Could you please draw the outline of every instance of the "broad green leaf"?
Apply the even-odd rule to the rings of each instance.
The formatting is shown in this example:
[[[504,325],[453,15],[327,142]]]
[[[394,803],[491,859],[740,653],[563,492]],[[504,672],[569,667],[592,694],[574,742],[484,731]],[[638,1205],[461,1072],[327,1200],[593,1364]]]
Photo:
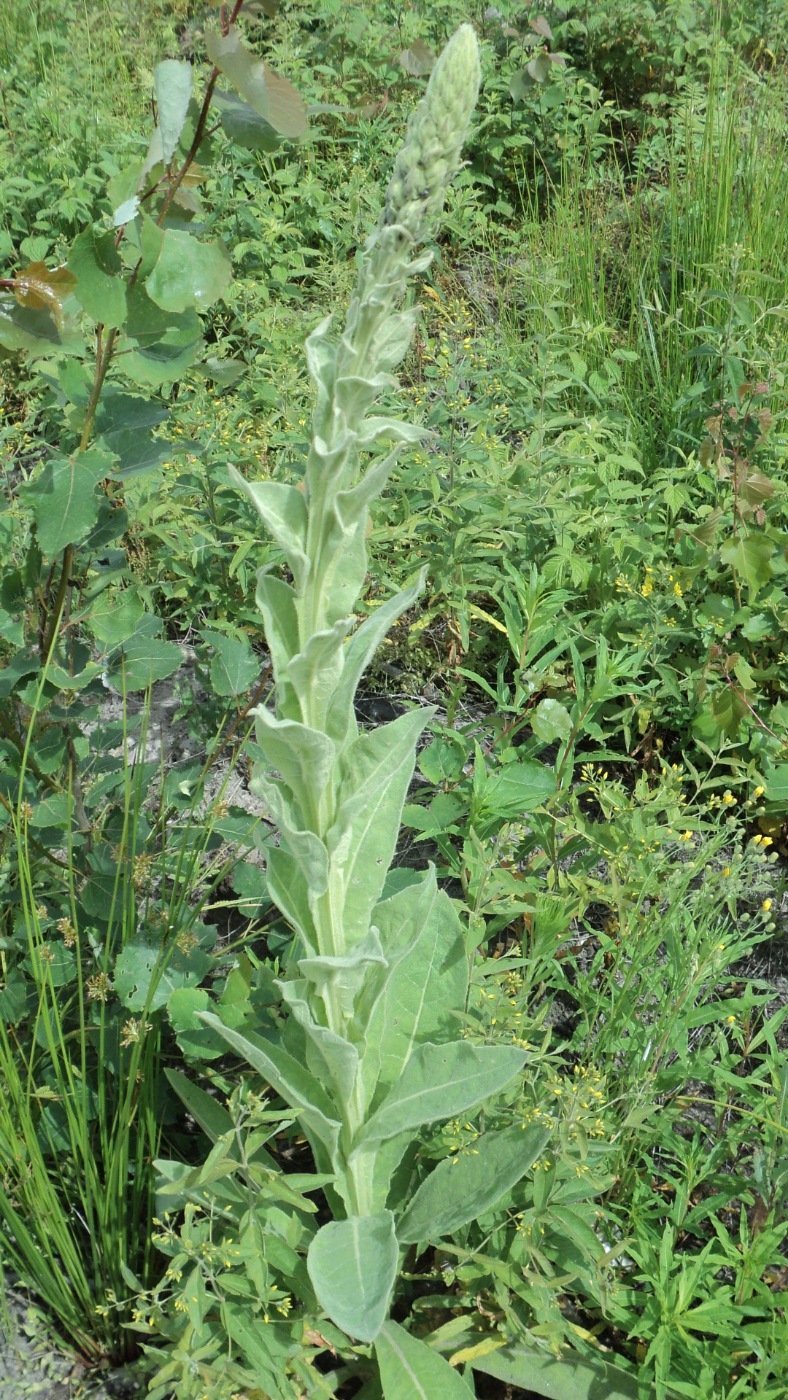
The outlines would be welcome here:
[[[116,959],[113,976],[114,988],[122,1004],[131,1012],[154,1011],[166,1006],[172,992],[177,988],[196,986],[213,965],[215,959],[199,945],[185,952],[176,946],[165,952],[159,944],[151,944],[136,938],[126,944]]]
[[[527,1058],[525,1053],[513,1047],[477,1046],[464,1040],[443,1045],[425,1044],[417,1047],[406,1065],[398,1082],[359,1135],[359,1144],[366,1146],[392,1137],[401,1132],[462,1114],[505,1087],[522,1070]]]
[[[76,278],[75,297],[89,317],[97,323],[116,328],[123,324],[126,313],[126,288],[121,260],[115,245],[115,238],[110,232],[103,233],[89,227],[76,238],[69,253],[68,266]]]
[[[145,690],[156,681],[164,679],[173,674],[182,664],[183,657],[179,646],[151,635],[142,634],[138,631],[122,643],[120,649],[113,657],[108,673],[109,681],[119,692]]]
[[[99,503],[95,488],[101,480],[112,473],[112,457],[108,451],[94,445],[83,452],[77,451],[67,458],[57,458],[47,464],[40,480],[36,485],[33,500],[33,510],[40,547],[49,558],[57,556],[66,546],[81,543],[97,520]]]
[[[568,710],[557,700],[546,698],[539,703],[531,719],[531,727],[536,737],[547,743],[568,738],[572,731],[572,722]]]
[[[169,164],[175,151],[186,120],[193,83],[193,71],[190,63],[176,60],[165,60],[157,65],[154,71],[154,84],[163,160],[165,165]]]
[[[308,1272],[321,1306],[336,1325],[355,1339],[368,1343],[377,1337],[387,1317],[398,1270],[399,1251],[394,1228],[394,1218],[391,1212],[384,1211],[376,1215],[356,1216],[326,1224],[316,1234],[309,1248],[307,1259]]]
[[[230,82],[238,94],[267,122],[283,137],[297,139],[306,133],[308,126],[305,103],[296,89],[248,51],[234,28],[226,35],[207,30],[205,40],[208,56]]]
[[[338,744],[346,738],[352,719],[354,699],[359,682],[381,642],[395,621],[412,606],[423,589],[427,570],[423,570],[414,584],[409,588],[393,596],[373,612],[356,630],[345,647],[344,666],[327,718],[327,731]]]
[[[342,1036],[316,1021],[307,999],[308,983],[304,978],[277,983],[283,1000],[290,1010],[294,1019],[304,1033],[307,1064],[312,1074],[322,1083],[330,1083],[333,1098],[339,1103],[348,1102],[355,1088],[359,1063],[359,1054],[356,1046]]]
[[[234,93],[218,93],[214,95],[213,103],[220,115],[222,126],[228,137],[241,147],[247,149],[274,152],[282,145],[284,139],[269,122],[262,117],[246,102]]]
[[[308,1071],[280,1047],[257,1036],[244,1035],[226,1026],[213,1014],[201,1012],[200,1019],[213,1029],[249,1064],[263,1077],[329,1149],[334,1151],[340,1127],[335,1107],[322,1087]]]
[[[203,640],[215,650],[211,663],[211,680],[214,692],[220,696],[234,696],[245,695],[260,675],[261,664],[247,639],[231,637],[205,628],[199,633]]]
[[[246,482],[239,474],[232,473],[233,480],[243,488],[257,510],[265,526],[282,550],[298,586],[303,587],[307,581],[310,565],[305,552],[308,522],[308,514],[304,496],[295,487],[275,481]]]
[[[173,453],[174,448],[166,439],[153,437],[152,430],[168,418],[168,409],[160,402],[134,395],[116,392],[103,395],[96,417],[96,427],[101,442],[117,459],[110,473],[113,477],[127,478],[157,465]]]
[[[451,1013],[465,1004],[468,980],[468,966],[459,919],[446,893],[438,890],[433,872],[422,881],[379,903],[372,912],[372,924],[378,929],[382,947],[390,958],[397,955],[399,940],[412,939],[403,956],[397,959],[372,1009],[365,1031],[367,1047],[362,1066],[365,1086],[371,1095],[377,1081],[386,1086],[395,1084],[404,1065],[418,1044],[443,1040],[456,1033],[456,1022]]]
[[[225,1108],[211,1095],[193,1083],[180,1071],[165,1068],[164,1073],[168,1081],[189,1112],[211,1141],[215,1143],[218,1139],[233,1130],[233,1120]]]
[[[231,281],[231,263],[222,244],[201,242],[189,233],[168,229],[164,233],[155,266],[144,281],[151,300],[165,310],[180,313],[191,307],[202,309],[209,307],[223,295]]]
[[[753,532],[743,537],[735,537],[725,542],[720,549],[720,558],[747,582],[749,593],[749,600],[751,604],[760,590],[773,577],[772,557],[775,551],[773,541],[763,534]]]
[[[258,577],[256,595],[257,606],[263,617],[265,637],[277,678],[283,677],[289,659],[300,651],[299,633],[294,590],[289,584],[271,574],[262,573]],[[283,709],[289,718],[297,717],[287,710]],[[284,698],[280,694],[280,708]]]
[[[549,1130],[533,1125],[525,1127],[519,1126],[484,1134],[476,1139],[471,1153],[461,1153],[439,1163],[417,1190],[398,1225],[397,1234],[401,1243],[415,1243],[445,1239],[462,1226],[476,1219],[510,1191],[528,1170],[544,1148],[551,1135]]]
[[[264,706],[258,706],[255,712],[257,742],[267,762],[280,773],[296,799],[305,822],[310,818],[316,818],[317,809],[325,791],[330,786],[335,769],[336,757],[334,746],[323,732],[290,720],[280,720]],[[309,826],[313,828],[313,820],[308,821]]]
[[[471,1392],[459,1373],[438,1353],[394,1322],[387,1321],[375,1339],[375,1352],[379,1367],[385,1400],[469,1400]]]
[[[554,794],[556,782],[553,770],[536,760],[520,759],[500,766],[487,777],[484,785],[481,806],[484,816],[500,818],[516,818],[539,807]]]
[[[65,327],[60,327],[50,311],[32,309],[20,305],[14,297],[0,293],[0,346],[13,353],[21,353],[35,357],[50,356],[57,350],[70,349],[76,350],[83,347],[83,340]]]
[[[410,711],[387,725],[359,735],[342,756],[343,783],[339,798],[340,804],[335,823],[325,837],[329,858],[344,888],[344,916],[348,937],[348,946],[366,933],[372,908],[379,899],[396,845],[404,802],[415,764],[416,741],[431,716],[429,709]],[[342,800],[342,790],[349,795]]]
[[[105,648],[112,648],[121,644],[136,632],[145,613],[144,604],[135,587],[121,589],[109,587],[95,600],[90,609],[88,623],[91,633]]]
[[[472,1362],[474,1369],[494,1377],[506,1384],[532,1391],[548,1400],[631,1400],[645,1400],[644,1391],[636,1376],[602,1357],[591,1358],[585,1355],[569,1354],[560,1359],[530,1351],[520,1346],[512,1346],[495,1351]],[[647,1396],[654,1396],[653,1387],[648,1387]]]

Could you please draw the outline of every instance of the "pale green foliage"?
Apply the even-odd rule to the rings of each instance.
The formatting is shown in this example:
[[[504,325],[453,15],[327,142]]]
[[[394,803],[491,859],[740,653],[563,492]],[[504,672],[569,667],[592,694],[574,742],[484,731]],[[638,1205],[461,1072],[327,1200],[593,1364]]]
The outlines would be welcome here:
[[[275,816],[281,839],[268,867],[270,893],[296,931],[295,976],[279,984],[290,1014],[285,1044],[212,1025],[259,1070],[294,1109],[313,1147],[318,1170],[333,1173],[336,1204],[345,1218],[322,1227],[309,1250],[308,1267],[319,1301],[338,1326],[363,1341],[373,1341],[386,1319],[399,1269],[393,1173],[419,1127],[471,1108],[506,1085],[524,1064],[524,1054],[513,1047],[484,1047],[451,1038],[453,1016],[465,1007],[468,973],[459,923],[447,896],[437,890],[434,872],[386,885],[420,734],[431,712],[410,712],[372,732],[359,732],[353,705],[359,679],[392,621],[414,602],[419,585],[403,592],[358,626],[352,612],[365,582],[367,508],[386,483],[401,444],[419,440],[420,431],[396,419],[369,416],[377,397],[396,383],[391,373],[408,349],[415,317],[395,309],[409,277],[429,264],[429,254],[414,255],[414,244],[440,206],[458,157],[478,88],[478,56],[474,31],[463,25],[442,55],[399,158],[383,217],[362,255],[357,287],[339,341],[330,339],[330,321],[324,321],[307,340],[308,365],[318,393],[303,490],[271,480],[251,484],[247,491],[285,557],[294,583],[263,573],[257,593],[276,678],[276,710],[257,710],[257,739],[267,761],[255,774],[253,787]],[[359,456],[384,440],[395,445],[359,474]]]

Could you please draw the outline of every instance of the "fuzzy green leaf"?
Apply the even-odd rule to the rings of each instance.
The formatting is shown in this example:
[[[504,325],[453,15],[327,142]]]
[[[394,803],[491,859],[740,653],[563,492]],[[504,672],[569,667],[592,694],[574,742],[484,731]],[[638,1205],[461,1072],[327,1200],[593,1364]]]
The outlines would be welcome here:
[[[484,1134],[476,1139],[471,1153],[461,1153],[440,1163],[417,1190],[398,1225],[397,1234],[401,1243],[416,1243],[445,1239],[462,1226],[476,1219],[510,1191],[532,1165],[550,1139],[550,1130],[532,1125],[505,1129],[500,1132]]]
[[[298,1114],[305,1126],[312,1131],[330,1151],[334,1151],[340,1127],[335,1107],[319,1082],[305,1068],[278,1045],[251,1034],[244,1035],[224,1025],[216,1015],[200,1012],[199,1019],[216,1031],[242,1059],[252,1066]]]
[[[443,1045],[425,1044],[417,1047],[406,1065],[398,1082],[359,1135],[359,1144],[365,1146],[384,1141],[399,1133],[464,1113],[503,1088],[522,1070],[527,1058],[524,1052],[509,1046],[476,1046],[464,1040]]]
[[[383,1211],[377,1215],[356,1216],[324,1225],[313,1238],[307,1257],[307,1268],[320,1304],[334,1323],[351,1336],[363,1342],[372,1342],[378,1335],[387,1317],[397,1275],[399,1253],[391,1211]]]
[[[457,1025],[451,1014],[464,1005],[469,975],[460,922],[448,896],[437,888],[433,871],[423,879],[376,906],[371,917],[389,958],[399,945],[403,952],[394,965],[376,1001],[364,1031],[368,1047],[363,1062],[364,1081],[370,1093],[377,1081],[387,1086],[394,1085],[417,1044],[445,1039]]]
[[[330,861],[344,889],[344,917],[349,945],[366,934],[372,909],[379,898],[396,845],[404,801],[415,764],[415,742],[431,716],[430,710],[414,710],[375,731],[362,733],[348,748],[342,758],[343,779],[337,820],[325,837]]]
[[[475,1369],[496,1378],[506,1384],[534,1392],[548,1400],[596,1400],[599,1396],[607,1400],[651,1400],[655,1392],[650,1385],[645,1393],[635,1374],[628,1372],[604,1358],[566,1354],[560,1359],[528,1350],[523,1346],[512,1346],[489,1353],[471,1363]]]
[[[462,1378],[442,1356],[394,1322],[387,1321],[375,1339],[375,1351],[383,1387],[384,1400],[469,1400],[471,1392]]]
[[[283,483],[268,480],[250,483],[241,478],[243,487],[255,506],[263,522],[284,553],[288,564],[299,588],[303,587],[308,577],[310,566],[306,553],[308,514],[304,497],[296,488]]]

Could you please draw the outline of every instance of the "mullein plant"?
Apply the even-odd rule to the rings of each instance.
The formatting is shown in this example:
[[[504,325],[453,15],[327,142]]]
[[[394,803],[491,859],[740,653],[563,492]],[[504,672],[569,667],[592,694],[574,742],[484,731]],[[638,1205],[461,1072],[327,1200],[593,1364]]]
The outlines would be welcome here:
[[[283,1033],[239,1033],[208,1013],[203,1017],[288,1103],[311,1146],[318,1170],[332,1179],[325,1192],[333,1219],[316,1231],[306,1261],[318,1302],[333,1322],[358,1342],[374,1344],[386,1395],[411,1374],[426,1388],[408,1393],[468,1396],[467,1386],[438,1354],[388,1319],[403,1246],[445,1236],[489,1206],[522,1175],[543,1145],[517,1130],[485,1135],[479,1155],[440,1165],[408,1199],[409,1164],[421,1128],[465,1112],[508,1085],[521,1070],[526,1056],[514,1046],[485,1046],[457,1036],[468,988],[468,962],[458,915],[430,869],[422,874],[390,868],[419,738],[432,712],[420,707],[375,730],[358,730],[353,702],[361,676],[393,622],[416,601],[424,576],[359,623],[353,611],[366,580],[368,507],[385,486],[401,446],[421,440],[422,430],[401,421],[369,414],[409,347],[417,311],[397,309],[411,278],[427,269],[432,255],[418,249],[440,214],[476,101],[480,72],[477,40],[470,25],[461,26],[439,57],[397,159],[380,221],[360,255],[357,284],[341,335],[332,338],[330,316],[308,338],[305,350],[317,393],[303,488],[270,480],[248,483],[237,477],[284,555],[293,583],[263,570],[256,591],[275,677],[275,707],[256,710],[256,736],[265,761],[257,766],[251,786],[275,818],[280,842],[268,857],[268,891],[295,933],[290,971],[277,985],[288,1013]]]

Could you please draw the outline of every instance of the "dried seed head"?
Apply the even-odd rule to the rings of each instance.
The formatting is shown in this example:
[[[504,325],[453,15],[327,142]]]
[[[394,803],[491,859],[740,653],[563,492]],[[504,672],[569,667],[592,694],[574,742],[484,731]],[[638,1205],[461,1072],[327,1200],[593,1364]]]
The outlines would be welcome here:
[[[388,189],[381,223],[384,228],[395,224],[405,228],[415,242],[420,241],[441,211],[446,191],[459,166],[462,147],[477,98],[480,78],[479,50],[474,30],[468,23],[457,30],[436,61],[425,95],[411,117],[405,142],[399,153]]]

